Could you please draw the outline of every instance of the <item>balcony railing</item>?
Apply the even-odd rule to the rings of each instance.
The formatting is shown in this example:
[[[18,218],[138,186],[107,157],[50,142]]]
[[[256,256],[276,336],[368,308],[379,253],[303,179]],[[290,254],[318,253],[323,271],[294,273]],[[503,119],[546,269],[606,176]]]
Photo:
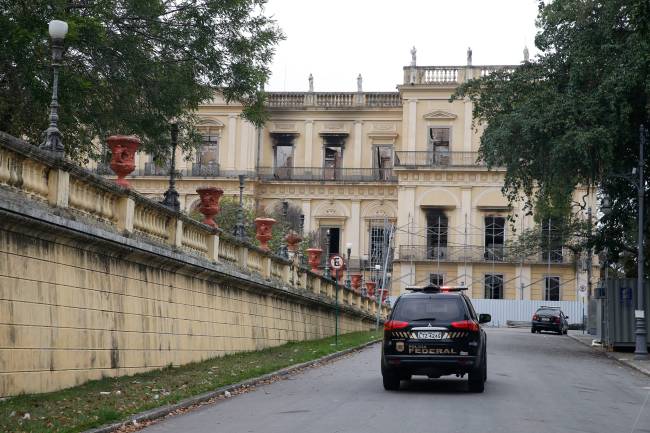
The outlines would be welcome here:
[[[453,152],[431,151],[395,151],[395,167],[417,168],[418,167],[434,167],[438,168],[451,167],[470,167],[485,166],[484,162],[480,161],[478,152]]]
[[[455,262],[469,262],[478,263],[482,262],[513,263],[542,264],[550,263],[553,264],[568,264],[573,262],[574,256],[570,250],[565,248],[531,254],[522,256],[520,252],[505,246],[489,248],[481,246],[463,246],[429,247],[425,245],[401,245],[399,248],[399,256],[400,260]]]
[[[248,178],[256,178],[256,173],[252,171],[232,170],[223,170],[218,163],[208,164],[192,163],[190,166],[176,169],[176,173],[179,178],[188,177],[217,178],[235,178],[242,173]],[[160,166],[151,162],[145,164],[144,168],[136,168],[129,176],[136,177],[150,176],[159,177],[165,177],[169,176],[170,168],[168,164]],[[112,176],[114,173],[107,164],[99,164],[94,168],[90,170],[96,174]]]
[[[396,92],[268,92],[266,105],[270,108],[300,108],[307,107],[330,108],[339,108],[362,107],[372,108],[381,107],[401,107],[402,104],[400,95]]]
[[[258,170],[258,176],[260,180],[297,181],[322,181],[345,182],[397,182],[397,178],[394,174],[392,169],[388,168],[334,168],[312,167],[277,168],[269,167],[260,167]]]
[[[455,86],[464,82],[471,78],[483,77],[499,70],[511,72],[517,67],[514,65],[478,65],[476,66],[406,66],[403,68],[404,74],[404,84],[408,85],[412,84],[417,85],[440,86]]]

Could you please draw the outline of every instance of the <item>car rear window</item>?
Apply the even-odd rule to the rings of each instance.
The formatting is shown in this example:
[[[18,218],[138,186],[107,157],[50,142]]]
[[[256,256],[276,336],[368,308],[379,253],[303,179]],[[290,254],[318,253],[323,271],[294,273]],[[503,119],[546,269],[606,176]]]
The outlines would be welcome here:
[[[555,309],[539,309],[538,311],[537,309],[537,314],[547,315],[558,316],[559,314],[559,310]]]
[[[402,298],[396,305],[391,319],[401,321],[409,321],[424,320],[442,322],[447,322],[466,319],[466,313],[459,298],[455,297],[430,297],[428,298]]]

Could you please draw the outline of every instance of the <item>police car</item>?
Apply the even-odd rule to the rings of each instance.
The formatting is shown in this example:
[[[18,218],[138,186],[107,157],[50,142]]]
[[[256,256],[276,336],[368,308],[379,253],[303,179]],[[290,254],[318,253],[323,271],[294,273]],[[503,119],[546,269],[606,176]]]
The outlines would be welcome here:
[[[487,314],[477,315],[470,300],[464,293],[465,287],[441,287],[433,285],[422,287],[411,287],[396,300],[389,318],[385,323],[382,350],[381,369],[384,388],[388,390],[399,390],[401,380],[409,380],[414,375],[425,375],[432,379],[445,375],[468,376],[469,390],[473,392],[483,392],[487,374],[486,334],[480,325],[491,321],[491,316]]]

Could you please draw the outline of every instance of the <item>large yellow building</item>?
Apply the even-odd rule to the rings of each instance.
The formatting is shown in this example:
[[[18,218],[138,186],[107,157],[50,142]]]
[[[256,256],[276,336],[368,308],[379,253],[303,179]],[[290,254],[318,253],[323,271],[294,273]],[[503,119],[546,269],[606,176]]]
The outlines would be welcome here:
[[[270,208],[284,199],[303,210],[306,231],[330,229],[331,252],[344,254],[347,244],[351,244],[351,269],[364,269],[367,278],[378,263],[382,243],[391,238],[394,251],[390,277],[391,295],[397,295],[405,286],[430,282],[468,286],[471,297],[546,300],[574,300],[580,287],[587,287],[583,263],[560,246],[526,257],[514,255],[506,245],[521,229],[535,225],[531,216],[517,216],[515,233],[506,216],[521,213],[519,208],[511,208],[502,194],[503,170],[489,169],[477,161],[480,133],[472,124],[472,103],[467,100],[448,101],[457,84],[507,66],[473,66],[469,55],[467,66],[417,66],[413,49],[411,65],[404,67],[404,80],[394,92],[365,92],[360,75],[357,79],[358,92],[315,92],[311,75],[305,92],[268,92],[269,121],[259,130],[241,117],[241,105],[225,103],[218,95],[199,109],[205,143],[190,162],[178,154],[176,164],[183,176],[177,184],[183,210],[190,210],[199,199],[195,191],[199,185],[219,185],[227,195],[238,195],[238,174],[246,174],[245,194],[260,206]],[[140,153],[131,183],[138,191],[160,197],[167,186],[166,169],[156,167],[148,156]],[[542,228],[552,231],[553,221]]]

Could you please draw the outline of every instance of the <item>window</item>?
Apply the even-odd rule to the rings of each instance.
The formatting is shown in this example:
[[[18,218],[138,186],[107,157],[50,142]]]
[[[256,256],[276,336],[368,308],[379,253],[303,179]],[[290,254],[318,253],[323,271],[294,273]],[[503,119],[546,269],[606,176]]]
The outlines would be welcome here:
[[[212,135],[208,134],[203,136],[202,144],[200,148],[197,152],[197,163],[201,165],[211,165],[218,164],[218,149],[219,137],[216,135]]]
[[[429,283],[436,286],[443,286],[444,284],[444,275],[439,273],[430,273],[429,276]]]
[[[344,144],[347,134],[323,134],[324,144],[324,149],[323,153],[324,157],[323,166],[325,180],[332,180],[340,178],[342,165]]]
[[[544,282],[544,300],[549,301],[560,301],[560,277],[556,276],[546,276]]]
[[[392,146],[387,145],[383,146],[377,146],[374,159],[374,165],[377,170],[376,178],[380,180],[389,180],[392,175],[393,159],[393,150]]]
[[[429,127],[429,143],[432,154],[432,165],[449,165],[450,128],[448,127]]]
[[[487,216],[485,219],[485,247],[484,256],[485,260],[494,261],[499,261],[503,260],[505,251],[504,252],[505,234],[505,217]]]
[[[384,261],[384,249],[388,240],[387,236],[388,232],[384,226],[383,221],[379,221],[375,222],[371,221],[369,229],[369,256],[370,264],[373,268],[377,263],[383,267]]]
[[[274,144],[274,177],[284,179],[291,178],[292,170],[294,162],[293,153],[294,155],[294,134],[278,133],[273,133],[271,134]]]
[[[329,250],[330,256],[336,254],[340,253],[340,227],[320,227],[320,231],[321,247],[324,253],[328,252],[327,251],[327,230],[331,231],[330,232],[330,237]],[[322,254],[322,258],[325,260],[326,254]]]
[[[393,320],[407,321],[424,320],[437,321],[434,323],[441,323],[454,321],[468,319],[467,315],[460,297],[455,297],[445,298],[439,297],[435,298],[431,297],[426,299],[418,298],[403,298],[395,305],[395,309],[392,315]]]
[[[427,211],[427,258],[436,260],[446,258],[448,235],[448,219],[443,211],[439,209],[435,209]]]
[[[541,242],[542,260],[551,262],[552,263],[562,263],[563,261],[562,243],[561,234],[561,228],[559,224],[552,219],[548,218],[543,220],[541,226],[542,231]]]
[[[486,299],[503,299],[503,274],[485,274],[484,280],[485,296]]]

